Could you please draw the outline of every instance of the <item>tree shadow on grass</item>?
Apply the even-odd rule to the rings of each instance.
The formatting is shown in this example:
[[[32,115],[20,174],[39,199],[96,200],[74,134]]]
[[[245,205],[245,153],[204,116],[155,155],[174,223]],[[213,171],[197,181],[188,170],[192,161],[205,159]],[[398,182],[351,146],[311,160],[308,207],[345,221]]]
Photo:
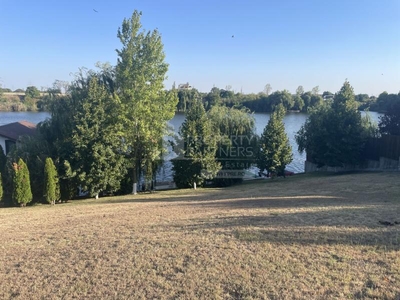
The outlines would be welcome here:
[[[365,208],[372,207],[389,207],[393,205],[399,209],[393,202],[391,203],[374,199],[356,199],[336,196],[316,195],[303,195],[299,196],[281,196],[259,197],[236,197],[217,199],[208,199],[208,201],[190,201],[186,203],[182,203],[179,205],[192,206],[197,206],[205,208],[216,209],[238,210],[255,209],[306,209],[315,208],[338,207],[361,207]]]
[[[384,247],[385,250],[400,250],[400,234],[398,230],[388,230],[373,232],[365,232],[358,230],[348,231],[335,229],[327,231],[325,230],[308,230],[297,228],[298,229],[286,230],[273,229],[265,230],[237,230],[233,233],[238,240],[250,242],[264,242],[277,243],[291,245],[295,244],[307,246],[314,245],[343,245],[366,246],[375,246]]]
[[[233,235],[241,241],[256,242],[271,242],[275,243],[309,245],[341,244],[358,245],[370,245],[385,246],[400,249],[400,225],[390,226],[384,226],[379,223],[380,218],[386,218],[392,220],[400,218],[393,207],[387,207],[383,209],[379,207],[370,207],[348,208],[340,208],[301,212],[292,212],[277,213],[273,211],[262,215],[250,215],[206,218],[193,220],[192,224],[183,226],[184,230],[212,230],[218,233]]]

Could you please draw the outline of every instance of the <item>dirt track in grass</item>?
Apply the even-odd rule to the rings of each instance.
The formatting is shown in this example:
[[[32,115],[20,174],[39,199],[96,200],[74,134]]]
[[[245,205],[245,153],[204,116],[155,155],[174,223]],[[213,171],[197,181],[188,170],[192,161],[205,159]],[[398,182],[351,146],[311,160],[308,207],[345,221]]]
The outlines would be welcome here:
[[[299,175],[284,179],[254,181],[224,189],[175,190],[154,193],[78,201],[52,207],[45,205],[23,208],[0,208],[0,298],[33,299],[198,299],[400,299],[400,223],[387,227],[378,221],[400,222],[400,173],[360,173],[339,175]]]

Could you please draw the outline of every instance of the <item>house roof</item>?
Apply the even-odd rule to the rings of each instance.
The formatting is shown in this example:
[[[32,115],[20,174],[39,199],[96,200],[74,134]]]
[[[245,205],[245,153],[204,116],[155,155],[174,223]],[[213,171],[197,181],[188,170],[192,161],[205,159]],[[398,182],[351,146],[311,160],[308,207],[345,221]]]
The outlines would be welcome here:
[[[19,121],[21,122],[16,122],[0,126],[0,136],[6,137],[7,138],[11,140],[17,141],[20,136],[27,135],[34,135],[36,132],[36,125],[30,122],[26,121]]]

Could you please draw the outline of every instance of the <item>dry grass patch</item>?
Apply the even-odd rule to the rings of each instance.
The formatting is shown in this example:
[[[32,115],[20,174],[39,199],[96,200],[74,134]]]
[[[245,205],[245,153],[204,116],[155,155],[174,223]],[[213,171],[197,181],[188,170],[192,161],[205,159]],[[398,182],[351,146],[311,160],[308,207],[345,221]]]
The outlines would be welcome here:
[[[4,209],[0,210],[1,253],[0,260],[0,298],[41,299],[105,298],[110,299],[331,299],[398,299],[400,295],[400,225],[386,226],[379,224],[378,220],[400,221],[400,173],[364,173],[341,175],[300,175],[285,179],[255,181],[224,189],[174,190],[134,196],[112,197],[97,200],[74,201],[68,204]]]

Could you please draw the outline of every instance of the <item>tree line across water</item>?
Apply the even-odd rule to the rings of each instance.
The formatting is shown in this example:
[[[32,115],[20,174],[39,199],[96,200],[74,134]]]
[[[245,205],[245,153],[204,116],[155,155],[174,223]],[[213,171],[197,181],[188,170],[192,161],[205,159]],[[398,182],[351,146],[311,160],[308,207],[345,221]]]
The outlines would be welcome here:
[[[217,100],[221,92],[214,89],[215,98],[209,97],[207,101],[197,96],[186,102],[184,110],[186,117],[176,138],[168,143],[164,141],[164,136],[170,134],[167,123],[174,115],[177,105],[179,108],[181,90],[174,88],[166,92],[163,85],[168,68],[159,31],[141,31],[140,13],[135,11],[131,18],[124,20],[117,33],[123,47],[117,51],[118,57],[116,66],[105,64],[99,65],[99,70],[80,70],[64,95],[55,90],[47,95],[46,104],[52,117],[38,124],[37,135],[21,138],[16,147],[6,157],[0,150],[0,197],[9,203],[24,205],[31,201],[52,203],[76,197],[78,189],[86,192],[88,196],[98,197],[99,195],[137,193],[140,181],[148,191],[153,187],[155,173],[161,165],[169,143],[178,156],[172,160],[175,184],[179,187],[194,187],[208,183],[221,186],[242,182],[245,170],[256,165],[260,170],[260,176],[266,171],[267,176],[285,175],[285,166],[292,161],[292,150],[284,130],[283,118],[288,106],[289,96],[271,106],[272,114],[261,136],[255,134],[255,121],[245,105],[227,105]],[[296,136],[300,151],[306,151],[313,161],[320,165],[339,166],[358,163],[366,139],[381,134],[398,134],[400,103],[398,98],[381,120],[378,130],[368,117],[363,118],[358,110],[358,104],[351,85],[346,81],[340,90],[330,99],[325,100],[309,109],[309,117]],[[184,93],[197,93],[194,89]],[[276,99],[273,92],[269,97]]]
[[[255,94],[244,94],[240,92],[233,92],[229,86],[224,89],[214,87],[207,93],[201,92],[194,88],[186,89],[176,89],[175,83],[171,89],[177,91],[178,101],[175,108],[176,112],[186,112],[196,100],[200,100],[204,105],[207,111],[216,105],[221,105],[229,107],[246,107],[252,112],[272,112],[277,104],[282,104],[286,110],[303,112],[307,112],[311,109],[321,105],[324,101],[333,99],[334,94],[328,90],[321,93],[318,86],[314,87],[311,91],[305,91],[302,86],[297,87],[295,95],[286,90],[272,92],[272,88],[268,83],[262,92]],[[5,96],[4,93],[11,92],[10,89],[0,87],[0,111],[48,111],[53,96],[58,93],[60,94],[68,91],[70,83],[64,81],[56,80],[52,88],[41,91],[35,86],[29,86],[26,90],[18,89],[13,92],[18,93],[24,93],[24,95],[9,95]],[[358,110],[365,110],[379,112],[383,113],[388,111],[392,105],[400,100],[400,92],[397,94],[390,94],[386,92],[382,92],[378,97],[361,94],[354,95]]]
[[[216,87],[212,88],[209,93],[201,93],[195,89],[184,89],[178,91],[178,98],[177,111],[182,112],[186,112],[190,107],[195,99],[201,99],[207,110],[216,105],[222,105],[230,107],[241,106],[248,108],[251,112],[272,112],[277,105],[282,104],[286,110],[294,111],[307,112],[314,108],[319,106],[326,101],[334,99],[334,94],[326,90],[321,94],[318,86],[309,91],[305,91],[302,86],[297,87],[295,95],[291,93],[287,90],[271,92],[272,88],[267,84],[263,92],[256,94],[248,94],[236,93],[229,89],[220,89]],[[380,112],[387,112],[393,104],[400,100],[400,94],[390,94],[383,92],[377,97],[366,94],[359,94],[354,96],[355,102],[358,110],[366,110]]]

